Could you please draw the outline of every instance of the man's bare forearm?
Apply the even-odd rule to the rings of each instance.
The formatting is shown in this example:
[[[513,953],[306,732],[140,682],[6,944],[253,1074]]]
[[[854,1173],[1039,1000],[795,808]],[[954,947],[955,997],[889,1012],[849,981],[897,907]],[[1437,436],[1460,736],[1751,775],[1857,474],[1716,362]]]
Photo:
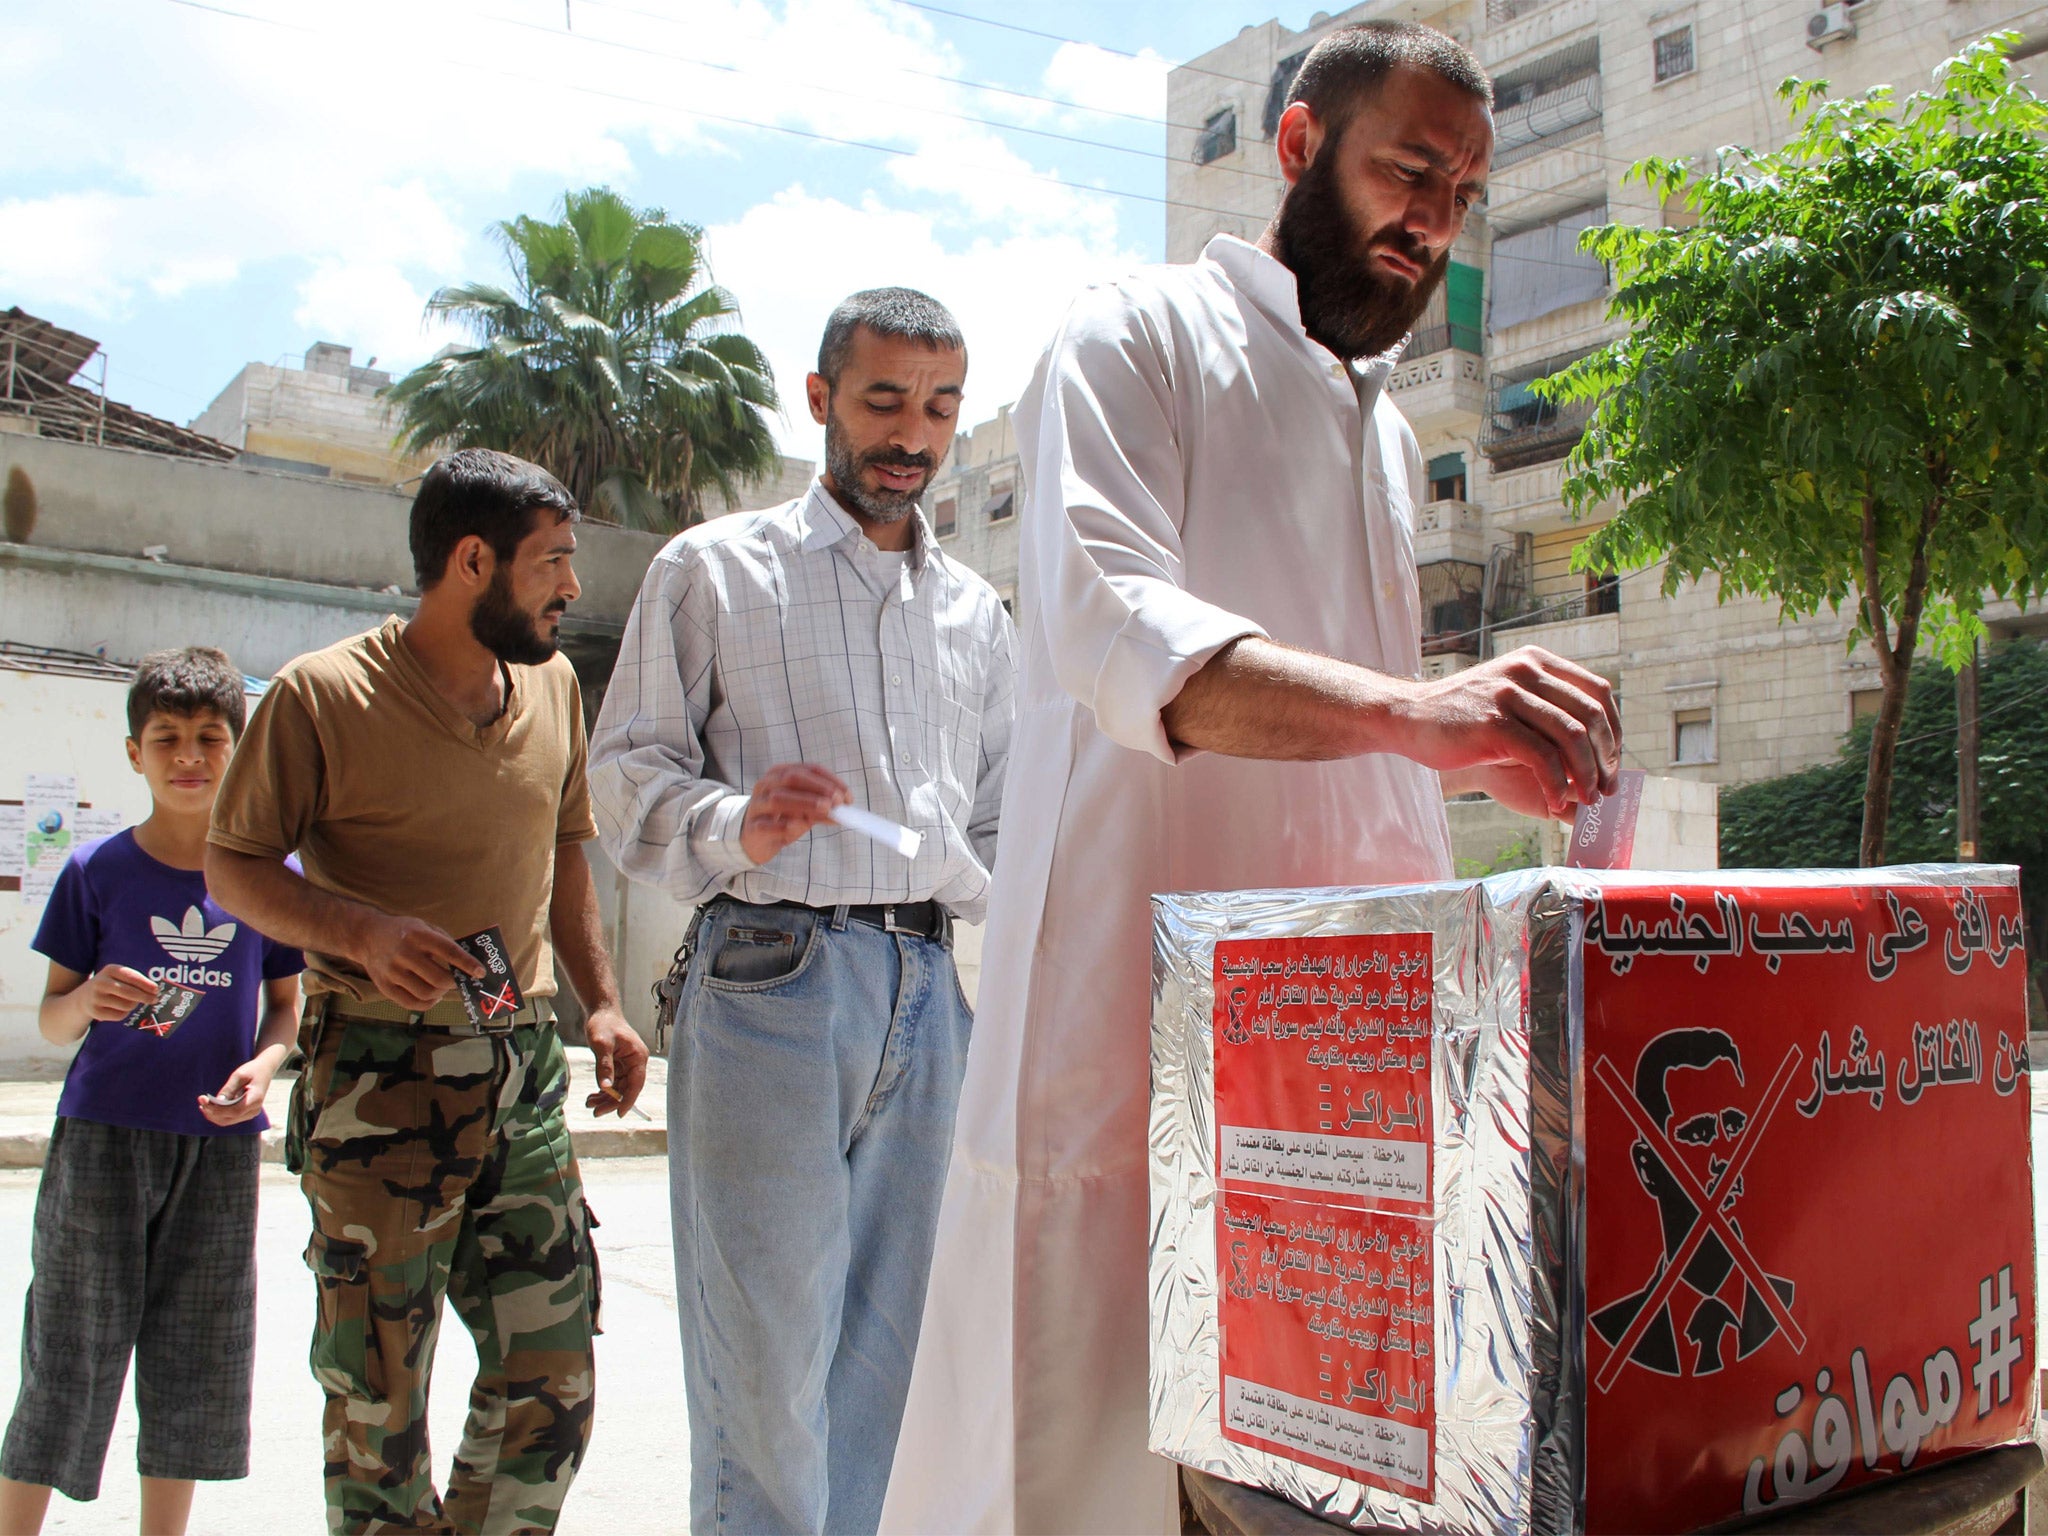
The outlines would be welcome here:
[[[580,843],[562,843],[557,847],[555,875],[550,907],[550,928],[552,941],[578,997],[588,1011],[621,1007],[616,979],[604,939],[603,922],[588,861]]]
[[[1398,682],[1361,667],[1249,635],[1226,646],[1190,678],[1161,715],[1169,738],[1179,746],[1235,757],[1274,760],[1335,760],[1389,747],[1379,738],[1388,730],[1401,694]]]
[[[294,948],[360,960],[365,935],[381,914],[369,907],[318,889],[278,860],[208,844],[204,873],[209,891],[222,908],[249,923],[275,942]]]
[[[1523,810],[1562,817],[1614,788],[1619,768],[1620,718],[1609,682],[1578,664],[1529,646],[1431,682],[1399,678],[1248,635],[1219,651],[1192,677],[1161,715],[1168,737],[1182,746],[1236,757],[1278,760],[1328,760],[1381,752],[1398,754],[1445,774],[1456,788],[1481,787]]]

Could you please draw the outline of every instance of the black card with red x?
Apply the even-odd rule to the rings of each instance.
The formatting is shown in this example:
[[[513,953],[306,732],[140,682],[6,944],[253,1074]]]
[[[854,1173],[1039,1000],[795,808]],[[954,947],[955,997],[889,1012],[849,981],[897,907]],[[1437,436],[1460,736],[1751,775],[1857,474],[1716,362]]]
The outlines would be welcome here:
[[[456,987],[470,1022],[478,1025],[505,1022],[523,1006],[523,997],[513,972],[509,955],[501,929],[495,926],[456,941],[459,946],[487,968],[482,978],[473,978],[456,972]]]
[[[166,1038],[192,1016],[204,996],[203,992],[164,981],[153,1000],[137,1007],[122,1022],[132,1028]]]

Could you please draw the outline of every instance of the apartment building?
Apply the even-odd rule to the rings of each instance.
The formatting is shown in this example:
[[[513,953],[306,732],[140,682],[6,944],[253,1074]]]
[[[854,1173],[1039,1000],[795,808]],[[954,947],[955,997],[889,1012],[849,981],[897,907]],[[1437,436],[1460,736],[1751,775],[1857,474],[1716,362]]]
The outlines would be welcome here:
[[[1838,96],[1888,83],[1908,92],[1964,44],[1997,29],[2023,34],[2015,55],[2038,89],[2048,89],[2048,5],[2033,0],[1370,0],[1295,31],[1271,19],[1175,69],[1168,80],[1167,259],[1191,261],[1218,232],[1256,239],[1282,190],[1270,143],[1294,75],[1311,46],[1335,26],[1378,17],[1438,26],[1473,48],[1495,81],[1497,144],[1488,199],[1455,247],[1449,278],[1391,378],[1392,392],[1420,438],[1428,481],[1414,518],[1430,673],[1439,676],[1521,643],[1539,644],[1597,669],[1619,685],[1629,763],[1655,773],[1733,785],[1826,760],[1853,719],[1875,710],[1880,678],[1872,655],[1845,647],[1848,620],[1832,614],[1786,623],[1771,602],[1720,600],[1711,583],[1660,594],[1661,570],[1594,578],[1570,569],[1573,552],[1600,520],[1573,521],[1560,497],[1563,463],[1584,428],[1584,413],[1539,402],[1528,386],[1614,336],[1606,268],[1576,248],[1580,230],[1612,220],[1653,223],[1685,217],[1624,180],[1629,165],[1647,156],[1709,156],[1719,145],[1777,146],[1789,133],[1776,85],[1790,75],[1827,78]],[[1016,484],[1006,424],[972,466],[977,488]],[[1004,549],[999,530],[974,525],[973,495],[956,497],[963,549]],[[2007,606],[1987,614],[1995,632],[2044,627]],[[1013,523],[1004,568],[1015,573]]]
[[[1169,258],[1188,260],[1217,232],[1255,237],[1273,207],[1271,133],[1301,57],[1330,27],[1379,16],[1434,24],[1471,45],[1495,81],[1497,144],[1487,205],[1460,242],[1435,322],[1421,325],[1390,384],[1421,440],[1429,484],[1415,521],[1431,671],[1445,673],[1515,644],[1536,643],[1595,667],[1619,683],[1630,762],[1655,772],[1732,784],[1794,770],[1830,756],[1853,718],[1875,709],[1879,681],[1873,657],[1845,649],[1848,622],[1834,614],[1786,624],[1773,605],[1694,585],[1664,598],[1658,570],[1595,578],[1571,570],[1571,554],[1599,521],[1574,522],[1559,497],[1564,459],[1581,435],[1585,413],[1539,402],[1528,386],[1614,336],[1606,268],[1576,248],[1581,230],[1613,219],[1655,224],[1685,217],[1624,180],[1627,167],[1648,155],[1709,157],[1720,145],[1776,146],[1789,132],[1776,84],[1792,74],[1828,79],[1839,96],[1887,83],[1910,91],[1962,45],[1995,29],[2021,32],[2023,68],[2037,71],[2048,52],[2048,5],[1999,0],[1536,0],[1373,0],[1293,33],[1271,21],[1174,71],[1169,90]],[[2002,609],[1994,627],[2017,629],[2029,621]]]

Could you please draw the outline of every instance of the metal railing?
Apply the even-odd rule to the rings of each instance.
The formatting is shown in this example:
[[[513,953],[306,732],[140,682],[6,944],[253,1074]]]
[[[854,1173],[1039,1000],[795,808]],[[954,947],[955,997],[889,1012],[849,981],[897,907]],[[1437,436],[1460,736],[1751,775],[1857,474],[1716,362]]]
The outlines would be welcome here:
[[[1595,401],[1583,400],[1562,404],[1536,396],[1528,386],[1561,371],[1593,349],[1583,349],[1496,377],[1490,383],[1479,438],[1479,450],[1487,456],[1496,474],[1565,456],[1576,445],[1595,408]]]
[[[1601,131],[1603,102],[1601,77],[1596,72],[1560,85],[1496,112],[1496,147],[1491,166],[1497,170]]]
[[[1402,355],[1404,362],[1448,350],[1456,350],[1478,355],[1484,351],[1479,327],[1451,324],[1439,324],[1420,328],[1412,333],[1410,343]]]
[[[1486,19],[1490,26],[1505,25],[1543,8],[1554,0],[1486,0]]]

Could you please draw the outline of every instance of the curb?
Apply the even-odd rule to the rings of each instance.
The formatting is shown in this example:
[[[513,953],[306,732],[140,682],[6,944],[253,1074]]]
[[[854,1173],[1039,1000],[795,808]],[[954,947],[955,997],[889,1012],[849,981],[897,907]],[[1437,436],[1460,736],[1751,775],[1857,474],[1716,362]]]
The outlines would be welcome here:
[[[579,1159],[667,1155],[666,1128],[657,1126],[572,1130],[572,1145]],[[46,1132],[0,1134],[0,1169],[40,1168],[44,1164],[50,1137]],[[275,1128],[261,1134],[263,1163],[281,1165],[283,1160],[283,1131]]]

